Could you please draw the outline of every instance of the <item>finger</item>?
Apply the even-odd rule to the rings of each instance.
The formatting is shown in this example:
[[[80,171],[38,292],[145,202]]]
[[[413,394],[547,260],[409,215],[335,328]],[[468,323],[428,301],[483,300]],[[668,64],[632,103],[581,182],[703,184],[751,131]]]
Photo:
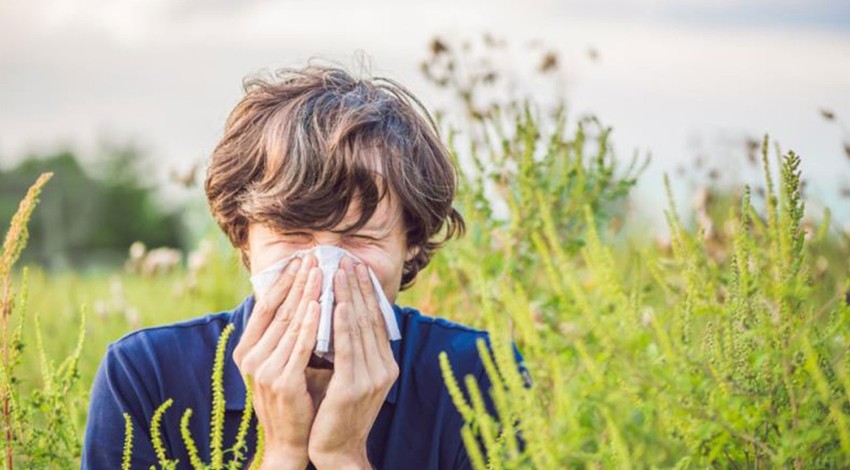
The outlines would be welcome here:
[[[306,257],[293,264],[287,271],[293,278],[284,298],[280,299],[274,314],[264,330],[259,333],[259,337],[248,354],[259,356],[261,362],[266,360],[269,353],[276,345],[292,320],[297,304],[293,305],[292,298],[296,295],[300,297],[303,287],[306,283],[311,267],[311,259]]]
[[[308,281],[309,275],[311,270],[317,263],[316,257],[311,254],[304,255],[302,265],[288,294],[283,302],[282,308],[284,312],[294,313],[299,305]]]
[[[355,368],[358,363],[357,356],[362,356],[362,346],[358,340],[355,345],[354,336],[351,329],[356,328],[356,322],[353,321],[349,302],[340,300],[336,305],[333,312],[334,348],[334,374],[341,374],[342,378],[348,382],[353,383],[355,376]],[[335,284],[343,287],[346,282],[345,275],[343,270],[338,270],[335,280]],[[361,352],[356,353],[354,349],[360,349]],[[341,288],[341,291],[348,290]]]
[[[277,312],[279,306],[290,290],[300,266],[301,260],[297,258],[292,260],[275,282],[256,303],[249,317],[245,330],[241,336],[238,349],[249,351],[260,339]]]
[[[347,284],[351,297],[352,314],[357,323],[358,329],[364,341],[369,337],[374,335],[371,332],[370,316],[357,277],[353,260],[346,258],[342,264],[345,272]]]
[[[350,370],[352,383],[366,383],[370,382],[370,375],[365,356],[363,339],[364,333],[358,314],[354,309],[353,302],[348,302],[343,304],[341,315],[346,321],[346,327],[343,331],[342,337],[348,337],[350,343],[351,359]],[[350,279],[348,273],[343,270],[341,281],[342,285],[347,285],[349,293],[353,297],[353,293],[352,282],[357,282],[352,279]]]
[[[334,279],[333,286],[335,303],[352,303],[353,301],[351,296],[351,292],[345,277],[345,271],[343,266],[340,266],[334,275]]]
[[[317,341],[317,334],[320,305],[316,300],[310,300],[307,304],[305,313],[297,339],[285,367],[289,372],[304,371],[308,365],[310,357]]]
[[[367,312],[366,313],[365,303],[356,275],[354,262],[350,259],[346,257],[343,260],[341,264],[345,272],[346,282],[347,287],[350,293],[352,306],[355,317],[360,323],[360,327],[364,327],[364,320],[366,320]]]
[[[298,307],[289,311],[280,311],[275,319],[255,347],[256,354],[271,361],[270,353],[285,341],[290,345],[295,342],[308,302],[317,298],[321,287],[321,272],[319,268],[313,267],[308,270],[307,280],[303,295],[299,302]],[[278,363],[275,370],[279,370],[284,366],[289,354],[288,350],[283,357],[283,361]]]
[[[364,361],[366,369],[369,373],[370,377],[374,377],[373,371],[377,368],[382,368],[382,359],[378,350],[372,319],[374,314],[369,309],[364,299],[363,290],[364,286],[359,283],[358,276],[353,263],[348,263],[346,267],[346,276],[354,301],[353,310],[357,322],[359,335],[362,342]]]
[[[392,357],[392,353],[389,344],[389,337],[383,315],[380,308],[378,299],[375,292],[375,287],[372,282],[366,264],[359,264],[355,268],[359,285],[368,311],[370,315],[371,332],[378,350],[381,360],[385,361]]]

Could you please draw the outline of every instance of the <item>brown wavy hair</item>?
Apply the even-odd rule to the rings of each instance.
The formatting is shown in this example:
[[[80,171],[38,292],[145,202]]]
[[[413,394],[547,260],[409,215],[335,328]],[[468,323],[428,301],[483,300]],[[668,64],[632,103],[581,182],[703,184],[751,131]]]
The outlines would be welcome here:
[[[408,248],[417,247],[415,256],[404,264],[400,291],[412,285],[418,272],[428,264],[434,252],[452,237],[464,235],[465,225],[462,216],[452,206],[457,184],[456,168],[431,115],[411,92],[395,81],[383,77],[357,78],[342,68],[312,64],[300,69],[289,68],[278,70],[272,76],[248,78],[244,83],[244,96],[227,118],[224,134],[211,155],[205,182],[205,191],[212,215],[233,245],[241,250],[243,264],[250,269],[246,248],[248,223],[257,222],[279,229],[303,228],[318,231],[331,229],[342,221],[352,201],[358,199],[361,211],[360,218],[354,225],[338,232],[352,233],[367,223],[390,186],[400,202]]]

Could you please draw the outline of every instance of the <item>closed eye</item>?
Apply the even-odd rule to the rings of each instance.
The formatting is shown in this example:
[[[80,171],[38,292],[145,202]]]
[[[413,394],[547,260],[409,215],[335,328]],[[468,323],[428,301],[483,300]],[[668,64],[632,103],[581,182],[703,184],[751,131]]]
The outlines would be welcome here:
[[[356,239],[360,241],[378,241],[378,239],[370,236],[364,235],[351,235],[350,238],[352,238]]]
[[[281,235],[288,237],[308,237],[311,235],[305,232],[286,232]]]

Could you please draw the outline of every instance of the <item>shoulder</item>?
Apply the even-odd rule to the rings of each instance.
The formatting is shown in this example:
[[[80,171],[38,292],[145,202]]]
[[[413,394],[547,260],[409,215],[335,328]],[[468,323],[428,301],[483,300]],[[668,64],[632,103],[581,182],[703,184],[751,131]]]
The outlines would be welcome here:
[[[478,375],[483,368],[477,345],[480,339],[489,345],[489,335],[487,331],[456,322],[443,317],[424,314],[414,307],[401,307],[402,319],[403,356],[405,361],[415,365],[417,372],[428,374],[430,379],[440,378],[442,373],[439,360],[440,353],[445,352],[448,360],[456,376],[462,377],[468,374]]]
[[[143,328],[128,333],[107,345],[107,354],[115,354],[124,356],[153,358],[166,354],[179,354],[184,357],[193,351],[197,351],[199,346],[214,345],[219,335],[231,319],[231,312],[219,312],[171,323]]]
[[[434,379],[443,377],[439,359],[440,353],[444,351],[455,376],[459,379],[471,374],[480,380],[485,380],[485,375],[480,344],[492,354],[491,332],[453,321],[443,317],[426,315],[413,307],[401,307],[403,331],[402,335],[406,343],[403,348],[405,352],[415,357],[418,370],[427,372]],[[517,345],[511,342],[515,362],[526,386],[530,386],[531,379],[523,357]]]
[[[232,312],[219,312],[177,322],[144,328],[126,334],[108,345],[101,365],[102,373],[108,378],[103,384],[115,392],[126,396],[135,395],[148,405],[162,401],[169,396],[197,393],[196,386],[185,386],[184,384],[206,384],[220,334],[230,321]],[[153,411],[144,406],[146,412]]]
[[[173,323],[140,329],[126,334],[108,345],[91,387],[83,453],[83,468],[105,468],[120,460],[124,430],[124,414],[129,415],[133,424],[134,439],[138,444],[134,449],[134,459],[151,463],[155,462],[154,450],[148,445],[150,420],[156,410],[166,399],[171,398],[183,407],[198,409],[207,402],[205,388],[209,382],[208,367],[197,367],[214,356],[214,346],[219,333],[229,323],[231,312],[220,312]]]
[[[490,335],[487,331],[470,326],[439,316],[428,315],[411,306],[400,307],[402,322],[402,329],[412,335],[422,344],[438,344],[458,352],[467,350],[470,346],[474,348],[478,339],[488,339]]]

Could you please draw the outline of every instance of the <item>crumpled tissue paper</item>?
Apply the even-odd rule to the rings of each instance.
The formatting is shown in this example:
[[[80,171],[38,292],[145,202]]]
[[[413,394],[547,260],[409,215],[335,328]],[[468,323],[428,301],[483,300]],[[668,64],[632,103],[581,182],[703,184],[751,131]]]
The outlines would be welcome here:
[[[314,349],[315,355],[333,363],[333,331],[332,326],[334,299],[333,283],[334,277],[343,256],[346,255],[362,263],[360,259],[346,250],[333,245],[319,245],[313,248],[299,250],[280,260],[249,279],[252,284],[256,293],[260,295],[272,285],[291,260],[303,257],[310,252],[317,258],[318,266],[322,271],[322,285],[321,294],[319,299],[320,311],[316,345]],[[377,297],[380,309],[385,321],[390,341],[402,339],[400,333],[392,306],[386,297],[374,272],[366,265]]]

